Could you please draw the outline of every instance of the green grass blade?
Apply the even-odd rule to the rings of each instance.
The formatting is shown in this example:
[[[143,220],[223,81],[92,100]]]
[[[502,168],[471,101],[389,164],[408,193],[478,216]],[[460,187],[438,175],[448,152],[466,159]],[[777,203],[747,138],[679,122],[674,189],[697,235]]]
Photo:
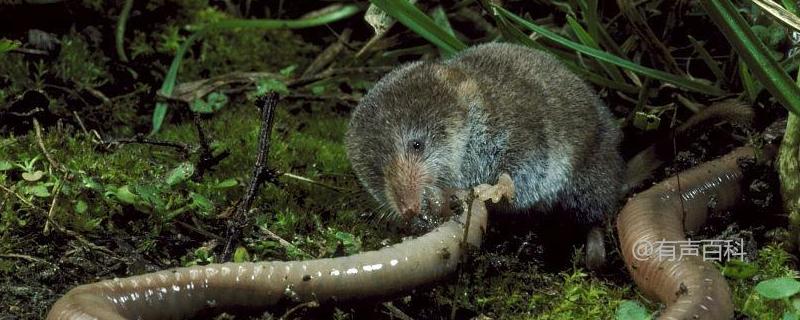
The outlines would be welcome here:
[[[361,10],[357,5],[345,5],[333,11],[316,17],[304,19],[292,20],[258,19],[226,19],[211,23],[205,28],[228,29],[240,28],[245,29],[296,29],[312,27],[326,24],[350,17]]]
[[[695,50],[699,55],[706,65],[714,75],[717,81],[724,81],[726,77],[716,61],[700,42],[690,35],[687,35]]]
[[[179,71],[182,60],[189,46],[191,46],[196,39],[201,36],[204,30],[199,30],[185,40],[178,49],[175,56],[172,61],[159,91],[161,95],[167,96],[171,95],[175,85],[178,71]],[[152,135],[159,131],[163,123],[167,110],[167,102],[157,102],[152,119],[152,130],[150,134]]]
[[[370,0],[371,3],[377,6],[393,17],[398,21],[416,33],[432,43],[448,54],[453,54],[468,47],[464,43],[437,25],[434,21],[413,5],[405,0]]]
[[[574,42],[540,26],[534,24],[498,6],[493,6],[497,15],[505,16],[513,21],[530,30],[538,33],[542,36],[560,45],[571,49],[592,57],[600,61],[604,61],[657,80],[672,84],[680,88],[717,96],[722,95],[724,92],[719,88],[698,80],[688,79],[662,71],[642,66],[630,61],[608,53]]]
[[[115,43],[116,49],[119,59],[123,62],[128,62],[128,58],[125,52],[124,47],[124,36],[126,28],[128,18],[133,5],[133,0],[125,0],[123,7],[119,16],[115,32]]]
[[[612,53],[620,57],[625,56],[619,46],[607,32],[605,28],[602,24],[599,15],[598,2],[597,0],[579,1],[580,11],[587,26],[588,32],[595,39],[600,39],[600,43],[608,50]]]
[[[798,8],[798,4],[794,1],[796,0],[783,0],[782,2],[784,6],[789,12],[794,13],[796,14],[799,10]]]
[[[455,37],[455,33],[450,24],[446,13],[442,7],[443,6],[438,6],[433,9],[432,14],[433,20],[435,24],[441,28],[450,35]]]
[[[740,15],[728,0],[700,0],[701,3],[712,20],[719,28],[730,42],[732,46],[745,62],[749,68],[753,76],[785,107],[796,114],[800,114],[800,90],[783,70],[777,61],[772,58],[764,45],[753,33],[750,27]]]
[[[738,63],[740,79],[745,90],[746,95],[748,99],[751,103],[755,101],[759,92],[761,91],[762,87],[758,83],[752,76],[747,65],[743,59],[739,59]]]
[[[800,18],[771,0],[750,0],[755,4],[763,10],[769,15],[773,17],[779,22],[790,28],[794,31],[800,31]],[[785,1],[790,3],[792,1]]]
[[[502,16],[495,16],[496,22],[505,40],[523,45],[540,50],[549,52],[558,58],[568,68],[584,79],[601,86],[629,93],[637,93],[639,89],[624,82],[617,82],[604,77],[591,71],[588,67],[578,64],[578,57],[569,54],[541,44],[531,39],[504,17]]]
[[[596,49],[601,49],[598,43],[580,24],[576,19],[569,15],[567,17],[568,24],[579,40],[585,45],[592,47]],[[626,82],[622,75],[616,67],[605,62],[601,62],[600,65],[604,70],[614,81],[621,82]]]
[[[434,23],[441,28],[446,32],[455,38],[455,33],[450,24],[447,17],[446,13],[442,7],[443,6],[438,6],[434,8],[431,14],[433,18]],[[440,54],[446,57],[450,55],[443,50],[440,49]]]
[[[178,49],[175,56],[172,61],[159,91],[161,95],[167,96],[171,95],[175,85],[178,72],[183,58],[189,46],[191,46],[196,39],[200,37],[209,30],[232,29],[239,28],[248,29],[252,28],[257,29],[294,29],[312,27],[334,22],[351,16],[361,10],[357,5],[345,5],[333,11],[313,18],[293,20],[249,19],[228,19],[219,21],[203,26],[190,36]],[[166,102],[157,102],[152,117],[152,128],[151,135],[159,131],[162,125],[167,112],[168,106]]]

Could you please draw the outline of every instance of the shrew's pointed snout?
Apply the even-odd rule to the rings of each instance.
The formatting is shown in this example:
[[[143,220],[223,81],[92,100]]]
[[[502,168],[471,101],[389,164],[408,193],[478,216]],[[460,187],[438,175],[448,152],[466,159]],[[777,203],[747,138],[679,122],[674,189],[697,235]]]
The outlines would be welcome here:
[[[411,219],[420,214],[422,210],[423,194],[426,185],[430,183],[430,178],[427,174],[423,164],[418,157],[414,156],[400,155],[390,162],[385,171],[387,197],[396,213],[406,220]]]

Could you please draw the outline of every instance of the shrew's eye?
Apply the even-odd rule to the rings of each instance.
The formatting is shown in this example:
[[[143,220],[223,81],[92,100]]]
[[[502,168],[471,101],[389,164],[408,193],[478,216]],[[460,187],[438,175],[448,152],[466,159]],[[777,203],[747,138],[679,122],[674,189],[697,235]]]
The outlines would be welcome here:
[[[408,149],[413,152],[418,153],[422,153],[424,150],[425,146],[423,141],[417,140],[412,140],[408,142]]]

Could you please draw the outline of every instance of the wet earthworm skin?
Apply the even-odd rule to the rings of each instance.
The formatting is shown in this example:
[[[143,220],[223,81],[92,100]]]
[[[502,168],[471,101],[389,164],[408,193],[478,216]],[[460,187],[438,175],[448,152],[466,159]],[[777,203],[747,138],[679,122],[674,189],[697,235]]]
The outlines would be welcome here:
[[[737,162],[740,158],[754,158],[754,150],[749,147],[741,147],[716,160],[708,162],[674,176],[633,197],[620,212],[617,222],[621,251],[628,269],[640,290],[666,304],[667,308],[661,312],[660,319],[731,319],[733,315],[733,305],[730,290],[725,279],[715,266],[698,256],[683,256],[679,259],[658,259],[659,250],[646,250],[648,245],[661,241],[686,241],[684,230],[697,230],[706,220],[710,205],[719,211],[733,206],[739,197],[742,174]]]
[[[206,266],[187,267],[119,279],[108,280],[76,287],[56,302],[48,314],[47,319],[185,319],[208,307],[231,309],[236,307],[265,308],[283,301],[298,303],[312,301],[324,302],[333,300],[340,301],[395,294],[441,279],[455,270],[465,251],[464,244],[465,220],[469,217],[466,243],[479,247],[487,218],[485,205],[476,198],[472,204],[472,213],[462,215],[442,224],[439,228],[423,236],[382,249],[344,257],[303,261],[211,264]]]

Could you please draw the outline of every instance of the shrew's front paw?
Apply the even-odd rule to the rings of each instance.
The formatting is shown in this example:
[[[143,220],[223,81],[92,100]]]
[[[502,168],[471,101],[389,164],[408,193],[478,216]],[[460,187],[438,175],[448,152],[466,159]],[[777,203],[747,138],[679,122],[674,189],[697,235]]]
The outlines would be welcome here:
[[[498,203],[504,196],[509,201],[513,199],[515,188],[512,180],[508,174],[504,173],[499,176],[498,181],[495,185],[483,184],[477,186],[473,188],[473,192],[477,198],[483,201],[490,200],[494,203]]]

